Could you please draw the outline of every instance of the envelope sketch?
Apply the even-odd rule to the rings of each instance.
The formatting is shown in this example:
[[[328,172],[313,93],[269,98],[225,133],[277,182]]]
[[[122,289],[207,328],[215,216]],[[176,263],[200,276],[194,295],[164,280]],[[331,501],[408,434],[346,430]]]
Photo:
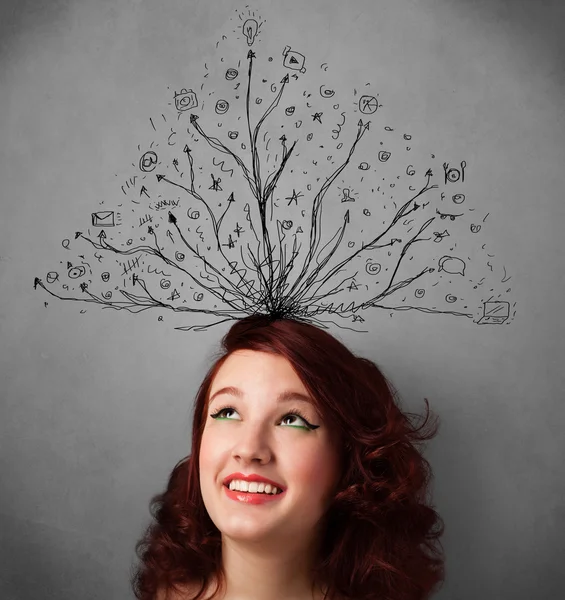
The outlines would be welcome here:
[[[100,211],[92,213],[92,225],[100,227],[108,227],[115,226],[114,215],[114,211]]]

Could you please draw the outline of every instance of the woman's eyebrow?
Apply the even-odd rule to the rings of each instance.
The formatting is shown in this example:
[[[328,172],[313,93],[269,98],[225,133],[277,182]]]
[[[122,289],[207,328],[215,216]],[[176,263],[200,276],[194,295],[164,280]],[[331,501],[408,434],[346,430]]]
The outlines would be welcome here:
[[[304,402],[309,404],[313,404],[311,397],[296,391],[286,390],[278,395],[276,399],[277,402],[284,402],[295,401]],[[232,395],[238,398],[243,398],[244,394],[239,388],[232,386],[226,386],[215,392],[210,398],[209,403],[213,401],[215,397],[221,394],[225,394]]]

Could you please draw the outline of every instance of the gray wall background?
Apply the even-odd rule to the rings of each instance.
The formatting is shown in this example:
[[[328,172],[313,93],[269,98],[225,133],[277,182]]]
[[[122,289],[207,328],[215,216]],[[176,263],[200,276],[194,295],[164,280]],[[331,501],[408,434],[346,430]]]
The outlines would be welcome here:
[[[353,350],[376,361],[396,385],[407,409],[422,413],[425,396],[443,423],[439,435],[425,450],[435,473],[434,500],[446,523],[447,582],[437,598],[453,600],[554,600],[562,596],[564,553],[564,328],[562,319],[565,275],[563,252],[564,200],[564,4],[556,1],[381,0],[254,2],[248,6],[230,1],[201,2],[116,0],[39,2],[7,0],[0,6],[0,337],[1,412],[0,417],[0,597],[4,599],[127,598],[134,544],[149,521],[148,498],[162,489],[175,462],[188,453],[193,397],[227,324],[197,334],[173,329],[191,320],[152,310],[136,314],[58,300],[32,285],[67,258],[60,241],[85,228],[103,197],[110,204],[148,137],[148,118],[159,114],[174,90],[198,86],[204,61],[213,69],[216,41],[232,26],[228,20],[253,10],[265,20],[259,52],[279,55],[286,44],[308,56],[308,71],[314,75],[325,61],[342,93],[375,81],[383,107],[371,118],[376,128],[389,124],[410,130],[422,149],[469,163],[469,189],[478,215],[490,214],[479,242],[487,244],[496,269],[474,272],[499,286],[503,265],[512,291],[500,298],[510,302],[517,315],[501,325],[478,325],[469,319],[418,312],[365,311],[364,334],[334,327],[330,330]],[[484,300],[484,291],[468,286],[464,289],[472,310]],[[327,232],[342,224],[342,209],[328,216]],[[374,156],[378,147],[363,150]]]

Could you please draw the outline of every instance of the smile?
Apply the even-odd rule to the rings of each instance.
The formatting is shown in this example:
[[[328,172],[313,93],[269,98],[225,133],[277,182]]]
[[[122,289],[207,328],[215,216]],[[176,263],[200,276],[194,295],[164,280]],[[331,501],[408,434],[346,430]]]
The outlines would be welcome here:
[[[283,491],[278,494],[254,493],[246,492],[235,490],[231,490],[223,484],[223,488],[228,498],[237,502],[250,505],[260,505],[275,502],[280,499],[285,495],[286,491]]]

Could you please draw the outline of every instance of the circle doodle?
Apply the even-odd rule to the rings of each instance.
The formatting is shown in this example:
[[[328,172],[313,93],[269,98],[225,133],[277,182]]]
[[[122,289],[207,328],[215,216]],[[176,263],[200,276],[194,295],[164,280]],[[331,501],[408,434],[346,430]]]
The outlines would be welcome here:
[[[375,96],[363,95],[359,101],[359,110],[364,114],[371,114],[375,113],[378,108],[378,101]]]
[[[330,89],[324,89],[325,86],[323,84],[320,88],[320,95],[325,98],[330,98],[334,96],[335,95],[335,91]]]
[[[153,151],[147,151],[141,156],[139,163],[139,167],[141,171],[145,172],[149,172],[153,171],[156,167],[158,158],[156,153]]]
[[[69,270],[68,273],[69,278],[74,279],[76,279],[85,275],[86,269],[82,266],[77,266],[79,267],[74,267]]]
[[[229,107],[229,103],[225,100],[221,99],[216,102],[215,108],[215,112],[218,114],[224,114],[228,111]]]

